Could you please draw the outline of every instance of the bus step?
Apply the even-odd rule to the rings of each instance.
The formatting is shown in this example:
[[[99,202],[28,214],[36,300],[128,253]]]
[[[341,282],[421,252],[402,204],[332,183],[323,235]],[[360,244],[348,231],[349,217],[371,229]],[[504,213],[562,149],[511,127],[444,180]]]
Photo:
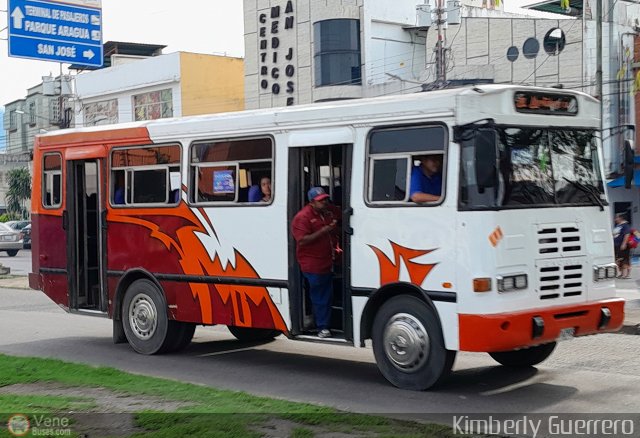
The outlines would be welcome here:
[[[353,345],[353,343],[341,337],[320,338],[314,335],[308,335],[304,334],[302,335],[298,335],[293,339],[297,340],[309,342],[328,343],[339,345]]]

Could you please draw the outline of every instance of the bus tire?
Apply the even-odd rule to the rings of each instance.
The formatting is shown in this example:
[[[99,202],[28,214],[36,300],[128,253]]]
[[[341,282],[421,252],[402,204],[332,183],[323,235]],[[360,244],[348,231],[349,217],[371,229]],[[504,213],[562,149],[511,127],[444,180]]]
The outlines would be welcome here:
[[[549,343],[523,349],[510,351],[488,353],[492,358],[503,366],[512,367],[527,367],[537,365],[549,357],[556,347],[556,342]]]
[[[282,333],[277,330],[272,329],[254,328],[241,327],[233,326],[227,326],[232,335],[241,341],[245,341],[249,342],[254,341],[263,341],[270,340]]]
[[[163,294],[154,283],[147,279],[140,279],[135,281],[127,288],[122,305],[122,322],[126,337],[132,348],[139,353],[149,355],[164,352],[173,340],[170,334],[169,320],[166,309],[166,304]]]
[[[176,321],[170,321],[169,326],[169,335],[172,339],[166,349],[167,352],[177,352],[181,351],[188,346],[193,338],[196,326],[196,324]]]
[[[425,302],[413,296],[401,295],[390,299],[378,311],[373,321],[372,337],[374,354],[379,370],[388,381],[399,388],[419,391],[431,388],[441,383],[449,375],[456,355],[455,351],[446,350],[441,327],[434,309],[430,308]]]

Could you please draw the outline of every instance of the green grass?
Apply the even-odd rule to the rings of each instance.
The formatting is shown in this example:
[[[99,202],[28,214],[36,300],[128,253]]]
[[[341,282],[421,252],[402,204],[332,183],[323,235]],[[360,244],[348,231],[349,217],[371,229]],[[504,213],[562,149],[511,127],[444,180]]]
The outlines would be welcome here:
[[[87,366],[50,359],[16,357],[0,355],[0,387],[10,385],[49,382],[58,386],[104,388],[117,393],[123,397],[147,396],[169,401],[182,402],[183,406],[170,413],[143,411],[135,414],[135,424],[145,431],[132,435],[138,437],[163,437],[186,436],[211,437],[259,437],[275,423],[288,429],[288,435],[298,438],[320,436],[329,431],[350,434],[354,436],[392,437],[454,437],[450,428],[432,424],[421,424],[399,421],[383,417],[345,413],[327,407],[254,396],[244,393],[217,389],[158,378],[130,374],[112,368]],[[60,396],[0,395],[0,411],[6,414],[43,412],[47,413],[92,412],[97,408],[94,400]],[[0,424],[6,424],[7,418],[0,417]]]
[[[36,396],[0,394],[0,412],[6,413],[11,412],[15,412],[46,413],[54,411],[88,411],[95,408],[95,403],[84,398],[57,396]]]

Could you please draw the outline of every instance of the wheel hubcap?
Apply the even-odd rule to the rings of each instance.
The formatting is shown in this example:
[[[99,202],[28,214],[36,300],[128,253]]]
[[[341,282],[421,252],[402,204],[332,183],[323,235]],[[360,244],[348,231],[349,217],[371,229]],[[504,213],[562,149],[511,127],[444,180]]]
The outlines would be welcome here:
[[[129,311],[128,311],[130,326],[135,336],[142,340],[147,340],[152,337],[155,332],[157,324],[157,310],[151,298],[144,294],[137,294],[134,298],[129,306]]]
[[[387,356],[395,367],[405,372],[415,370],[421,367],[428,359],[429,345],[429,337],[423,325],[417,318],[412,315],[404,313],[392,315],[384,330],[384,348]]]

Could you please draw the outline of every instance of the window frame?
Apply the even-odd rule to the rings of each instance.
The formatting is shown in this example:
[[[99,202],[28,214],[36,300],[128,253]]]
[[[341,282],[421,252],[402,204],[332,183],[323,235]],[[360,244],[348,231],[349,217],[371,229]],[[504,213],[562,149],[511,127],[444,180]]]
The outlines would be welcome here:
[[[108,165],[109,180],[108,195],[109,204],[111,208],[120,209],[145,208],[176,208],[182,201],[181,195],[177,202],[170,202],[171,185],[171,167],[178,167],[180,175],[180,183],[179,194],[182,190],[184,153],[183,145],[179,142],[172,142],[170,143],[153,144],[129,146],[120,146],[112,148],[109,152]],[[167,202],[163,203],[137,203],[133,202],[135,194],[135,185],[131,184],[131,203],[127,203],[128,195],[127,190],[130,174],[137,169],[142,170],[151,170],[166,169],[167,193]],[[113,166],[113,156],[116,151],[123,150],[141,149],[167,147],[178,146],[180,153],[180,159],[179,163],[154,164],[139,166]],[[124,204],[115,204],[114,201],[115,192],[114,187],[114,171],[124,171]]]
[[[47,152],[42,155],[41,182],[41,191],[42,191],[40,199],[42,207],[48,210],[56,210],[62,207],[64,198],[64,188],[63,179],[64,160],[61,152]],[[52,199],[53,197],[53,182],[56,175],[60,175],[60,203],[48,205],[45,202],[47,191],[47,183],[50,182],[52,190]],[[60,157],[60,170],[51,170],[47,171],[45,168],[45,163],[46,157],[56,155]]]
[[[188,205],[199,207],[267,207],[273,205],[275,197],[275,174],[276,152],[276,143],[275,138],[271,135],[254,135],[246,137],[233,137],[211,138],[194,140],[189,144],[188,157],[188,176],[189,180],[188,201]],[[249,141],[251,140],[269,140],[271,144],[271,158],[267,159],[255,159],[230,161],[204,162],[193,162],[193,156],[196,145],[207,143],[216,143]],[[236,166],[236,172],[235,182],[236,186],[234,201],[197,201],[198,179],[198,173],[194,170],[203,167],[222,167],[224,166]],[[269,202],[238,202],[240,190],[239,184],[240,174],[242,169],[241,165],[246,163],[270,163],[271,194],[271,198]],[[260,188],[260,181],[256,183]]]
[[[314,88],[338,86],[363,86],[363,69],[362,52],[363,48],[362,37],[362,27],[360,18],[332,18],[324,20],[320,20],[313,23],[313,33],[314,41],[313,60]],[[320,45],[320,41],[316,41],[316,26],[320,26],[320,40],[322,40],[322,23],[333,22],[333,21],[350,22],[357,22],[357,34],[358,50],[346,49],[342,49],[322,51],[316,48]],[[321,60],[328,55],[355,55],[356,53],[359,59],[358,64],[360,71],[359,79],[355,79],[351,78],[348,82],[326,83],[322,80],[322,64]],[[319,71],[319,75],[315,74]]]
[[[37,122],[37,114],[36,103],[35,101],[31,101],[28,105],[29,117],[29,125],[32,126],[36,126]]]
[[[363,196],[365,205],[370,208],[390,208],[407,207],[411,208],[420,207],[436,207],[440,206],[445,202],[447,195],[447,169],[450,133],[449,132],[449,127],[446,123],[438,121],[426,122],[398,125],[377,126],[370,129],[367,135],[365,146],[365,170],[366,180],[364,183]],[[371,140],[373,135],[378,132],[385,131],[404,130],[425,128],[438,127],[443,130],[443,142],[442,149],[423,150],[412,152],[380,153],[371,153]],[[392,201],[372,201],[371,196],[373,192],[373,162],[378,159],[390,159],[405,158],[409,157],[408,163],[405,200],[401,201],[396,200]],[[410,192],[411,171],[414,165],[413,162],[417,155],[442,155],[442,166],[441,170],[442,178],[442,185],[440,199],[434,202],[417,203],[410,200]]]
[[[17,119],[19,114],[18,115],[17,110],[14,109],[9,111],[9,131],[17,131],[18,127]]]

